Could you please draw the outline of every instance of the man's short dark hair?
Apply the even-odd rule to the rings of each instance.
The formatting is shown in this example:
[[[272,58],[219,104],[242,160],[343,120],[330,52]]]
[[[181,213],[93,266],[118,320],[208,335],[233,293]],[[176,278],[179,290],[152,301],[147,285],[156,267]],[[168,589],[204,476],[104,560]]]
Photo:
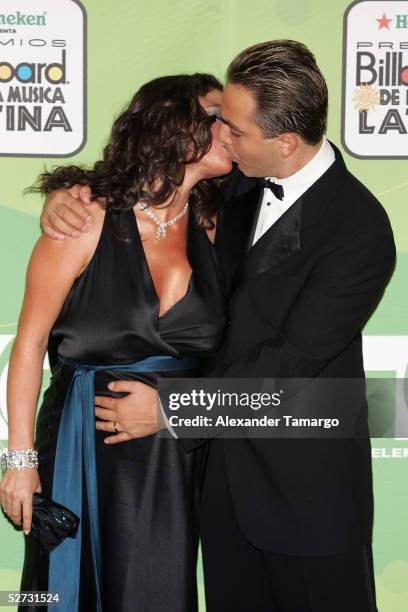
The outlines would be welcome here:
[[[285,132],[296,132],[309,144],[316,144],[321,140],[326,129],[328,101],[327,85],[312,53],[306,46],[299,42],[290,40],[274,40],[251,46],[240,53],[231,63],[227,72],[227,81],[235,85],[247,88],[255,97],[257,110],[255,120],[266,138],[276,137]]]

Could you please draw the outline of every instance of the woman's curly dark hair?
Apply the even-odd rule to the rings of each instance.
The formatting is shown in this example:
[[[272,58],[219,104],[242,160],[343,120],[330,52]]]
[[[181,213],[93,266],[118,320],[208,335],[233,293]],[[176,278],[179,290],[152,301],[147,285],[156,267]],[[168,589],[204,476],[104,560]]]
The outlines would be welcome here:
[[[215,77],[206,74],[163,76],[151,81],[141,87],[125,110],[114,122],[109,141],[103,152],[103,159],[96,162],[92,169],[75,166],[60,166],[41,174],[33,190],[45,194],[60,188],[67,188],[77,184],[90,185],[93,198],[106,198],[106,210],[129,210],[140,200],[153,206],[162,205],[183,182],[186,165],[199,161],[211,148],[211,125],[213,120],[201,107],[198,96],[202,96],[214,89],[222,90],[222,85]],[[213,228],[212,218],[220,204],[220,194],[216,180],[202,180],[192,190],[190,200],[198,224],[206,228]]]

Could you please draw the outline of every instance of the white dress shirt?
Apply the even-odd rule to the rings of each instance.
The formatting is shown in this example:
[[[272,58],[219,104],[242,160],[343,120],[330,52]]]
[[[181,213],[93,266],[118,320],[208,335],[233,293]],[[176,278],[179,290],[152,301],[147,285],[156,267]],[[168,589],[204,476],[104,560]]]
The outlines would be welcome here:
[[[281,185],[284,190],[284,195],[283,200],[279,200],[270,189],[265,188],[252,244],[256,242],[281,216],[304,193],[323,175],[335,160],[335,154],[333,149],[327,139],[323,136],[323,141],[319,150],[315,155],[305,166],[295,173],[287,178],[281,179],[274,177],[265,177]]]

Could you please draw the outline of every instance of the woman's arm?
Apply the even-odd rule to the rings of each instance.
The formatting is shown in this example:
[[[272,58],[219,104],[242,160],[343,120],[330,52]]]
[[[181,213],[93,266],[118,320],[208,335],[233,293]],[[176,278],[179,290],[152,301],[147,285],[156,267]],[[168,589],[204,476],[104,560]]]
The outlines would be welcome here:
[[[50,330],[75,279],[87,265],[96,247],[103,221],[103,212],[98,206],[98,211],[94,210],[95,221],[91,230],[77,241],[55,241],[44,235],[40,238],[35,246],[28,266],[24,298],[18,326],[17,334],[11,353],[7,386],[9,450],[34,448],[34,427],[36,408],[42,377],[43,362]],[[7,470],[0,485],[0,497],[6,512],[15,523],[20,524],[21,516],[21,504],[31,503],[31,496],[38,484],[35,470],[30,468],[21,470]]]

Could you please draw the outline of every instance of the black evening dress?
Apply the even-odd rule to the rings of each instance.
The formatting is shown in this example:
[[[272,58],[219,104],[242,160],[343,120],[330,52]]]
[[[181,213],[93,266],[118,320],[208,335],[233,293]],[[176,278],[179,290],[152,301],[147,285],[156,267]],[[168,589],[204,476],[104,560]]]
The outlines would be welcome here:
[[[186,453],[177,439],[159,434],[111,445],[102,442],[108,433],[95,430],[95,445],[102,558],[101,599],[103,612],[194,612],[197,608],[196,567],[198,543],[197,515],[200,486],[205,460],[205,449]],[[204,230],[195,224],[192,207],[188,212],[187,253],[192,272],[186,295],[159,317],[159,300],[153,284],[133,210],[106,213],[99,241],[90,263],[73,284],[51,333],[50,346],[64,358],[87,364],[126,364],[159,355],[177,357],[192,356],[204,361],[215,354],[222,341],[225,325],[225,292],[214,249]],[[39,454],[39,473],[43,494],[52,497],[53,473],[59,427],[65,399],[73,377],[74,367],[58,361],[52,364],[52,377],[37,416],[35,444]],[[82,612],[96,610],[95,582],[91,559],[87,494],[83,486],[82,531],[78,608]],[[25,555],[20,590],[48,590],[49,556],[42,557],[38,541],[30,534],[25,537]],[[200,370],[137,373],[103,370],[95,374],[95,392],[99,395],[116,395],[107,389],[107,384],[114,379],[136,379],[154,385],[159,376],[191,377],[200,375]],[[28,610],[27,604],[18,609]],[[55,358],[51,350],[50,361]]]

